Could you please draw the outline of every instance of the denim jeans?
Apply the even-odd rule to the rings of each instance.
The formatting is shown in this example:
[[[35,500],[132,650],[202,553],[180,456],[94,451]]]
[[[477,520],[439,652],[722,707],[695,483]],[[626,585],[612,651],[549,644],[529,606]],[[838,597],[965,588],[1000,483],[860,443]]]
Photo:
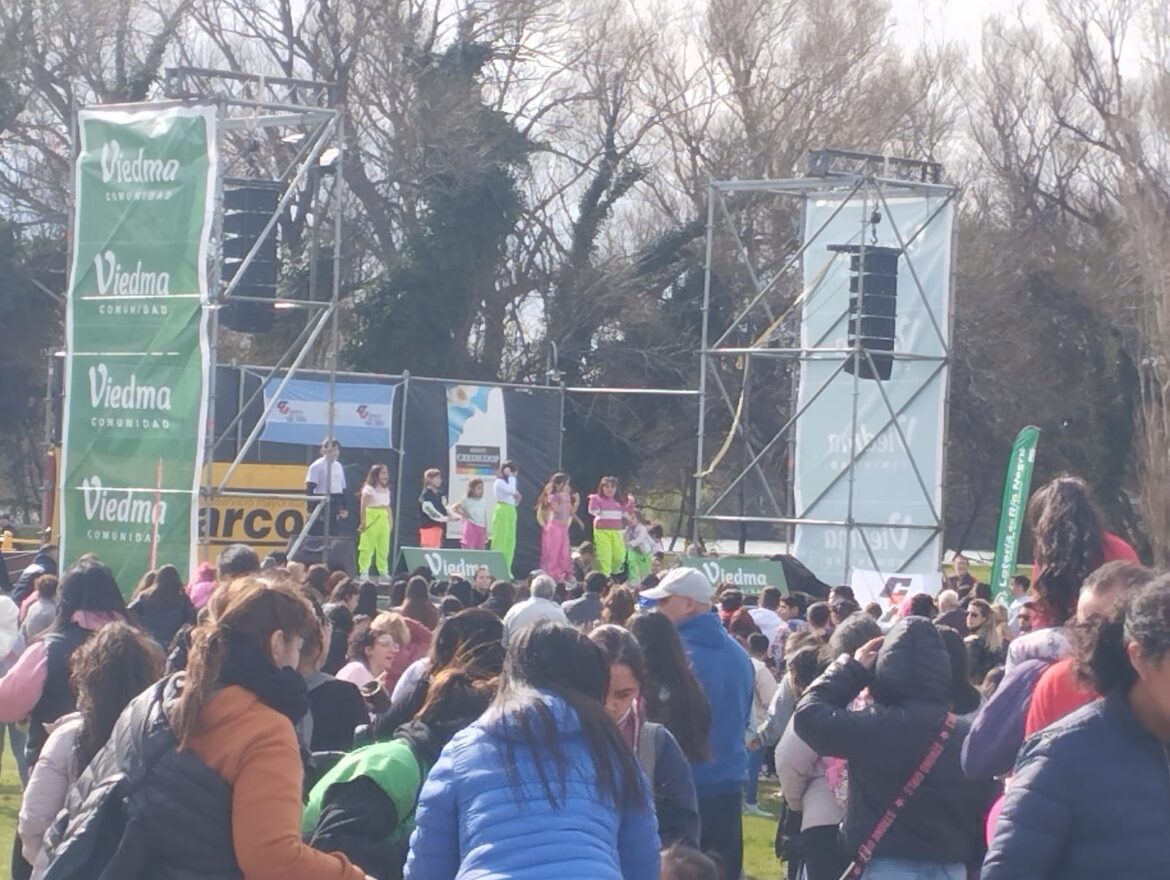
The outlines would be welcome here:
[[[14,723],[0,724],[0,751],[2,751],[5,730],[6,730],[20,781],[22,791],[27,783],[29,773],[27,763],[25,751],[27,742],[27,727]]]
[[[745,802],[751,804],[757,803],[757,791],[759,776],[765,757],[765,748],[761,747],[748,752],[748,777],[745,794]]]
[[[964,865],[960,863],[945,864],[904,859],[876,857],[870,862],[863,875],[863,880],[966,880],[967,873]]]

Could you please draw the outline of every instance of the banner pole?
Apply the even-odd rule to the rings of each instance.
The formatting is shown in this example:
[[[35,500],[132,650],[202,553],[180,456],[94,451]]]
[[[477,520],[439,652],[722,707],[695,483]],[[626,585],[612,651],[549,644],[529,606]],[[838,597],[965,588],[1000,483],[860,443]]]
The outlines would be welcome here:
[[[406,427],[410,388],[410,375],[409,371],[403,371],[403,379],[402,386],[403,390],[399,421],[398,462],[395,493],[393,532],[393,543],[391,557],[392,561],[388,563],[392,571],[397,564],[399,552],[403,545],[401,528],[402,524],[401,510],[402,506],[402,490],[406,452]],[[385,577],[390,578],[392,572],[385,572]]]
[[[159,534],[159,527],[163,465],[163,460],[159,458],[156,464],[155,489],[154,501],[152,509],[152,537],[149,564],[149,569],[154,571],[157,567],[157,557]]]

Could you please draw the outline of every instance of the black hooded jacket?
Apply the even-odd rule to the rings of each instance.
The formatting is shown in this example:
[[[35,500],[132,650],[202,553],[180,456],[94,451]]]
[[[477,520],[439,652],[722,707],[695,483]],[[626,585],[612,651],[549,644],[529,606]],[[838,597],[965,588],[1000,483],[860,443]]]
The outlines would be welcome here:
[[[119,718],[108,742],[97,754],[68,793],[65,810],[49,832],[46,843],[52,864],[48,876],[95,877],[104,865],[103,877],[116,877],[122,880],[239,880],[244,876],[235,859],[231,820],[232,789],[228,782],[188,750],[179,750],[164,707],[179,694],[175,677],[154,685],[130,702]],[[95,842],[97,854],[88,850]]]
[[[937,738],[950,707],[951,677],[949,656],[934,625],[926,618],[910,617],[897,624],[886,637],[872,674],[848,655],[840,657],[805,691],[794,713],[795,732],[819,754],[848,759],[848,805],[843,827],[848,854],[852,857],[868,837]],[[901,811],[875,850],[876,857],[901,858],[946,864],[971,863],[979,858],[983,816],[992,794],[991,783],[967,781],[960,766],[961,747],[970,723],[959,720],[932,770]],[[868,686],[874,706],[851,712],[849,704]]]
[[[394,844],[388,839],[393,831],[414,816],[400,816],[393,801],[379,784],[369,777],[361,775],[347,782],[333,784],[325,792],[318,821],[307,838],[313,847],[322,851],[342,853],[375,880],[398,880],[402,875],[407,854],[406,839]],[[399,728],[394,738],[406,742],[418,763],[423,781],[444,747],[454,734],[474,720],[470,718],[453,724],[431,726],[415,719]]]

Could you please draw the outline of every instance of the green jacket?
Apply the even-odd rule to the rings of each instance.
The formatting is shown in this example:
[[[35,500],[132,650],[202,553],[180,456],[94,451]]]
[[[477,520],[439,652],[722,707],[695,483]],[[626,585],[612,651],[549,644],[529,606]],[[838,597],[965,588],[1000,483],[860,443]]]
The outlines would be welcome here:
[[[391,840],[409,836],[413,828],[413,816],[418,794],[429,767],[423,767],[408,740],[397,738],[389,741],[373,743],[347,754],[317,782],[311,791],[303,815],[302,830],[305,835],[311,834],[318,822],[329,788],[337,783],[347,783],[362,776],[372,780],[392,802],[399,820],[397,827],[390,834]]]

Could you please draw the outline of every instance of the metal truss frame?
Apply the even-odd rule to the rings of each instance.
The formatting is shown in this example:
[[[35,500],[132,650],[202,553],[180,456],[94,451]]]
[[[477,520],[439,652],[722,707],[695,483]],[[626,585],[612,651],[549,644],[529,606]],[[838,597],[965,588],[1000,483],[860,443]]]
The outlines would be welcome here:
[[[881,569],[864,530],[890,525],[856,520],[853,505],[854,468],[862,454],[892,426],[931,511],[932,523],[904,526],[923,537],[905,558],[909,562],[943,530],[943,521],[926,480],[897,419],[949,364],[951,326],[943,326],[929,304],[908,247],[958,195],[957,187],[938,182],[942,170],[937,164],[833,150],[814,153],[810,158],[811,178],[709,182],[699,381],[699,395],[692,541],[698,542],[703,523],[759,523],[783,526],[790,547],[797,525],[836,526],[846,528],[846,570],[851,566],[852,533],[859,535],[872,569]],[[894,360],[932,361],[934,368],[906,402],[895,409],[880,379],[877,383],[886,411],[883,426],[863,444],[858,437],[858,377],[855,370],[848,463],[818,497],[796,510],[791,472],[784,499],[778,498],[763,464],[765,456],[783,441],[793,450],[797,421],[850,362],[865,362],[876,372],[871,354],[859,344],[843,348],[828,345],[823,337],[807,347],[782,340],[800,339],[799,333],[781,332],[786,326],[799,327],[801,305],[820,283],[819,278],[791,302],[778,302],[775,290],[839,213],[860,202],[859,226],[865,231],[872,210],[880,210],[893,223],[887,194],[942,197],[936,207],[915,233],[893,229],[917,294],[942,345],[942,357],[895,351]],[[728,201],[740,193],[798,199],[802,217],[808,199],[825,195],[841,202],[832,217],[810,235],[767,280],[761,277],[739,231]],[[751,364],[759,358],[781,358],[799,364],[806,360],[832,361],[837,365],[830,377],[798,406],[799,376],[793,378],[787,421],[757,448],[743,423]],[[730,238],[732,254],[750,278],[752,296],[727,324],[727,329],[716,336],[711,327],[712,276],[718,238]],[[725,503],[753,472],[758,478],[771,513],[759,517],[725,512]],[[733,423],[711,463],[705,461],[708,407],[721,401]],[[815,519],[807,515],[831,487],[849,479],[847,511],[843,520]],[[710,501],[704,499],[708,478],[737,439],[744,454],[741,464]],[[741,372],[742,386],[737,398],[718,368],[730,358]],[[733,338],[762,317],[768,322],[766,332],[746,343],[734,344]],[[953,323],[953,263],[947,291],[948,313]]]

